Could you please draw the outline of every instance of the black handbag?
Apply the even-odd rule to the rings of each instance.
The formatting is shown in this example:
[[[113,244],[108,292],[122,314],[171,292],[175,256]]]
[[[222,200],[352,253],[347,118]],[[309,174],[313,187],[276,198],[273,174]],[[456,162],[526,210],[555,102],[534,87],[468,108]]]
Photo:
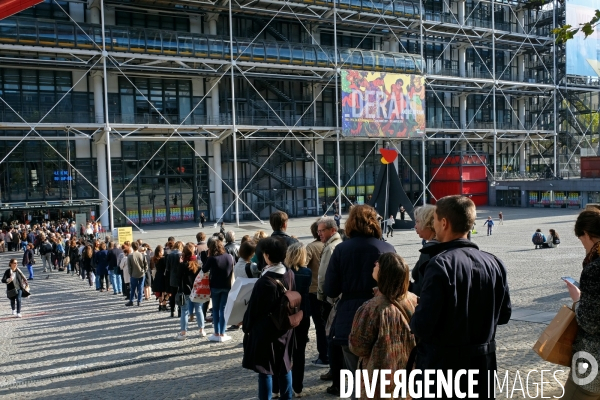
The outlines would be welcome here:
[[[181,307],[185,306],[186,302],[185,296],[184,293],[180,292],[179,291],[176,295],[175,300],[176,304]]]
[[[18,292],[17,289],[13,288],[14,289],[7,290],[7,297],[10,299],[14,298],[18,296]]]

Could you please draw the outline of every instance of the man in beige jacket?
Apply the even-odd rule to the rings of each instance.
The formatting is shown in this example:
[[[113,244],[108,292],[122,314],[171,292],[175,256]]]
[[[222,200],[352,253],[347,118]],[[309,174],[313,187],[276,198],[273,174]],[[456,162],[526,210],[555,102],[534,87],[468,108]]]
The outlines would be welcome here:
[[[138,252],[138,242],[134,242],[130,245],[133,251],[128,257],[127,265],[130,276],[130,301],[125,306],[133,306],[134,293],[137,291],[137,305],[140,306],[141,304],[143,292],[144,279],[148,266],[146,255]]]

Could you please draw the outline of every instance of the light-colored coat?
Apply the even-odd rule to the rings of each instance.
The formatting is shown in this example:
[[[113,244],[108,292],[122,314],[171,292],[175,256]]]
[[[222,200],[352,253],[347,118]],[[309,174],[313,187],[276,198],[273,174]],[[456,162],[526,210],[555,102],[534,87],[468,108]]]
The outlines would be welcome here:
[[[326,296],[324,290],[325,278],[330,259],[336,246],[342,242],[341,236],[337,232],[331,236],[329,240],[325,243],[321,257],[318,273],[318,281],[317,298],[322,301],[326,301]]]

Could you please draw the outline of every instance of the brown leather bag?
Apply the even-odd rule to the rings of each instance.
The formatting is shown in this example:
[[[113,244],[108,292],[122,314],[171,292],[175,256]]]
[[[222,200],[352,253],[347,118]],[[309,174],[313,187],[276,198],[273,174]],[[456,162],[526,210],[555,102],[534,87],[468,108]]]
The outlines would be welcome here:
[[[297,327],[301,322],[303,318],[303,311],[300,309],[302,298],[299,292],[287,289],[279,279],[274,279],[265,275],[268,279],[274,283],[282,290],[282,294],[279,300],[279,305],[270,315],[271,319],[278,330],[286,331]]]

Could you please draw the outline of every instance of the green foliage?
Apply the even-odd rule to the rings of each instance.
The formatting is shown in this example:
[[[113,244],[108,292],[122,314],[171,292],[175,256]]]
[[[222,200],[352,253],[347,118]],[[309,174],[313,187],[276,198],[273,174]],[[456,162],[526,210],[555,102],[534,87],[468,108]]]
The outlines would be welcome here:
[[[591,20],[576,27],[569,25],[565,25],[561,27],[554,29],[553,32],[556,36],[556,42],[563,43],[574,37],[579,31],[583,32],[586,38],[592,34],[596,28],[600,21],[600,10],[595,10],[594,16]]]

